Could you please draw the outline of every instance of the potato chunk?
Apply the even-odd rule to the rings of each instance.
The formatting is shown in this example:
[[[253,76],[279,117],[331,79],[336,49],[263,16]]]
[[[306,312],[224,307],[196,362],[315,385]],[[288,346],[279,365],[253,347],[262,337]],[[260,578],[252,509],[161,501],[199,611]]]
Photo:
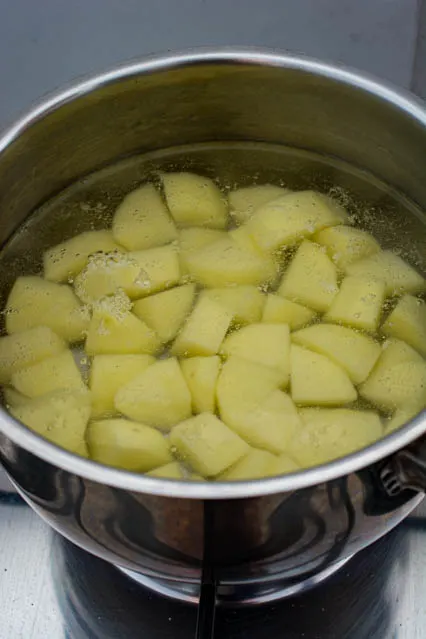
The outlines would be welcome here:
[[[2,388],[2,393],[5,407],[9,410],[16,407],[19,407],[31,401],[31,399],[17,391],[13,388],[7,386]]]
[[[381,330],[386,335],[402,339],[419,351],[422,355],[426,357],[426,303],[422,300],[410,295],[404,295],[398,302],[395,308],[390,314],[384,323]]]
[[[269,202],[289,193],[289,189],[269,184],[255,185],[246,187],[242,187],[230,192],[228,198],[231,216],[239,225],[245,222],[252,216],[256,209]]]
[[[221,473],[235,463],[249,451],[248,445],[235,433],[213,414],[204,413],[194,417],[190,418],[174,427],[171,431],[170,436],[171,445],[176,448],[179,456],[197,472],[206,477],[213,477]]]
[[[129,257],[137,262],[143,274],[142,278],[144,285],[139,296],[143,296],[150,295],[175,286],[179,282],[181,275],[179,259],[176,245],[168,245],[140,251],[130,252]]]
[[[180,368],[179,364],[175,358],[160,360],[151,365],[141,374],[119,389],[115,398],[115,405],[117,410],[132,420],[140,421],[167,431],[175,424],[191,416],[191,395]]]
[[[110,301],[107,297],[104,302],[94,308],[86,339],[85,348],[86,353],[90,355],[107,354],[136,354],[141,353],[152,354],[159,348],[159,340],[155,332],[128,310],[120,308],[121,303],[118,298],[117,308],[114,307],[114,297]]]
[[[97,355],[93,358],[90,370],[89,386],[91,391],[92,399],[92,417],[98,417],[110,414],[114,414],[115,410],[114,400],[116,394],[120,388],[139,375],[150,365],[156,361],[150,355],[140,354],[130,354],[126,355]]]
[[[381,352],[380,346],[372,338],[345,327],[328,324],[316,324],[291,334],[293,343],[308,348],[327,357],[343,368],[349,376],[353,383],[358,384],[365,381],[379,357]]]
[[[130,251],[146,249],[163,245],[171,242],[177,238],[177,230],[159,193],[150,183],[131,191],[123,200],[116,210],[112,225],[112,230],[115,240]]]
[[[384,281],[386,286],[386,296],[405,293],[418,293],[425,290],[425,280],[418,272],[397,255],[389,251],[381,251],[363,259],[355,262],[349,265],[347,269],[347,274],[375,279],[380,279]]]
[[[179,462],[174,461],[154,469],[147,473],[148,476],[162,478],[179,480],[184,479],[184,475],[181,466]]]
[[[198,413],[209,412],[214,413],[216,408],[216,387],[222,360],[217,356],[210,357],[192,357],[181,361],[181,369],[192,397],[192,407],[194,413]]]
[[[267,323],[282,323],[287,324],[292,331],[302,327],[308,324],[314,319],[315,315],[314,311],[306,307],[289,300],[283,299],[280,295],[269,294],[266,299],[262,317],[262,322]]]
[[[198,301],[179,334],[174,343],[171,350],[172,354],[182,356],[205,356],[217,354],[232,320],[232,315],[227,309],[208,298],[202,297]]]
[[[382,436],[383,432],[379,416],[374,411],[366,411],[342,409],[304,409],[300,411],[304,426],[297,434],[290,445],[289,454],[303,467],[308,467],[326,463],[332,460],[349,454],[365,447],[373,443]]]
[[[423,410],[426,406],[426,398],[425,398],[417,403],[411,403],[396,409],[392,416],[385,424],[385,435],[389,434],[400,428],[409,422]]]
[[[375,331],[377,328],[385,296],[385,284],[382,280],[369,279],[364,277],[348,276],[342,281],[340,289],[327,312],[324,319],[335,322],[344,324],[352,327],[369,331]]]
[[[222,288],[214,288],[206,290],[201,293],[201,297],[207,297],[223,306],[232,314],[234,323],[239,324],[248,324],[260,321],[263,306],[265,299],[265,295],[254,286],[233,286]]]
[[[179,255],[182,275],[188,273],[187,262],[187,258],[192,252],[197,250],[220,239],[227,237],[226,231],[221,230],[196,227],[190,227],[188,228],[180,229],[178,237]]]
[[[230,334],[224,341],[222,345],[221,352],[227,356],[234,355],[278,370],[281,374],[280,379],[281,384],[284,388],[288,383],[290,371],[290,334],[288,325],[284,324],[270,324],[260,323],[246,326],[237,331]]]
[[[86,391],[82,392],[76,391],[59,391],[35,398],[20,406],[11,409],[12,415],[32,430],[54,443],[74,453],[86,455],[85,433],[91,410],[90,403],[90,394]]]
[[[341,225],[327,228],[315,234],[314,241],[326,247],[328,253],[330,257],[339,270],[345,271],[350,264],[380,251],[380,245],[371,234],[365,231],[351,226]]]
[[[266,283],[275,280],[277,269],[273,259],[239,245],[229,236],[192,252],[186,256],[186,265],[191,276],[199,283],[209,288],[223,287],[235,285],[257,285]]]
[[[320,245],[305,240],[299,248],[284,276],[278,292],[281,296],[306,306],[318,312],[324,312],[328,310],[338,292],[336,268]]]
[[[120,418],[95,421],[90,424],[87,430],[87,442],[91,457],[94,461],[130,471],[145,472],[171,462],[172,458],[167,440],[159,431],[146,425]]]
[[[40,277],[34,276],[22,276],[17,279],[9,295],[6,307],[6,330],[12,334],[40,326],[46,326],[50,328],[58,335],[69,342],[75,342],[82,339],[88,327],[90,317],[86,308],[82,307],[79,301],[69,286],[47,281]]]
[[[353,401],[357,398],[357,393],[346,372],[327,357],[292,344],[291,351],[291,394],[294,402],[303,405],[334,406],[343,405]]]
[[[168,342],[174,339],[187,317],[190,313],[194,302],[196,291],[194,284],[186,284],[148,297],[135,302],[133,308],[133,313],[147,324],[151,328],[155,331],[163,344]]]
[[[59,354],[27,367],[13,373],[11,379],[11,383],[18,391],[31,398],[46,394],[58,390],[85,390],[86,388],[71,351],[67,350]]]
[[[9,382],[12,374],[17,371],[41,361],[46,358],[51,357],[65,350],[66,346],[65,342],[49,328],[41,326],[37,327],[8,336],[0,337],[0,383],[4,383]]]
[[[293,245],[302,239],[311,236],[317,231],[326,227],[344,223],[347,218],[346,212],[337,202],[322,194],[312,191],[301,191],[287,194],[258,208],[247,224],[253,238],[262,250],[272,251],[283,246]]]
[[[89,256],[99,252],[104,252],[123,251],[123,247],[118,244],[114,239],[110,230],[100,230],[98,231],[90,231],[84,232],[49,249],[43,254],[44,271],[44,275],[47,280],[58,282],[65,282],[74,278],[85,266],[88,260]]]
[[[181,172],[179,173],[164,173],[162,178],[167,204],[173,218],[179,226],[201,226],[216,229],[222,229],[226,227],[227,221],[227,207],[225,197],[211,179],[191,173]]]
[[[390,366],[383,365],[380,361],[369,377],[359,389],[360,395],[369,401],[380,409],[391,411],[412,404],[426,404],[426,362],[408,361]]]
[[[300,467],[286,452],[276,457],[277,458],[274,463],[274,475],[279,475],[291,473],[298,471]]]
[[[254,448],[251,448],[248,453],[230,468],[220,475],[217,479],[223,481],[234,481],[252,479],[258,479],[275,475],[275,470],[278,460],[277,456],[267,451]]]
[[[377,362],[375,370],[377,370],[379,367],[384,369],[403,363],[412,361],[414,362],[421,363],[424,361],[421,355],[417,351],[401,340],[393,339],[388,339],[382,346],[380,358]]]

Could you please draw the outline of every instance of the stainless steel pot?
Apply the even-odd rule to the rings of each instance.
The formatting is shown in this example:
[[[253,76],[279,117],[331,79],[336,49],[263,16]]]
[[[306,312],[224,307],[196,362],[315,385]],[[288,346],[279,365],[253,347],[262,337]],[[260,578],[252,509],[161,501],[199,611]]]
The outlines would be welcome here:
[[[40,438],[1,410],[0,417],[0,460],[22,496],[52,527],[83,548],[123,568],[161,581],[164,586],[184,581],[188,589],[199,580],[203,555],[214,561],[224,598],[233,598],[233,585],[240,585],[240,598],[263,600],[277,596],[276,583],[293,593],[300,583],[313,583],[395,526],[417,505],[426,486],[426,454],[422,451],[426,420],[425,412],[400,431],[358,453],[318,468],[277,478],[248,482],[213,484],[160,480],[105,467],[70,454]],[[268,52],[232,50],[202,51],[149,59],[94,77],[46,100],[6,132],[0,140],[0,243],[4,242],[35,207],[80,177],[132,154],[186,144],[224,140],[284,144],[340,159],[366,170],[396,188],[426,211],[426,112],[422,103],[409,95],[354,72],[312,60]]]

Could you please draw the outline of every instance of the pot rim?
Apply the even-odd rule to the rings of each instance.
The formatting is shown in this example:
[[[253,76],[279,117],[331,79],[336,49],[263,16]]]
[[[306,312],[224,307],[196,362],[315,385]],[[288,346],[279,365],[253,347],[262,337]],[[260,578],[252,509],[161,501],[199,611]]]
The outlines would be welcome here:
[[[95,482],[126,490],[167,497],[197,499],[224,499],[247,498],[293,491],[335,479],[359,470],[385,458],[408,445],[426,432],[426,414],[425,410],[405,426],[364,449],[326,464],[286,475],[256,480],[217,483],[162,479],[109,467],[73,454],[51,443],[16,420],[0,406],[0,432],[15,443],[40,458],[69,472]],[[179,52],[146,57],[142,60],[120,65],[108,71],[91,76],[47,97],[8,128],[0,138],[0,154],[29,128],[45,116],[71,101],[105,86],[129,77],[152,74],[190,66],[210,64],[264,66],[299,70],[306,73],[322,76],[351,87],[359,89],[389,103],[426,128],[426,110],[423,101],[411,94],[373,76],[341,66],[323,62],[313,58],[260,48],[242,47],[226,47],[222,48],[200,48]]]

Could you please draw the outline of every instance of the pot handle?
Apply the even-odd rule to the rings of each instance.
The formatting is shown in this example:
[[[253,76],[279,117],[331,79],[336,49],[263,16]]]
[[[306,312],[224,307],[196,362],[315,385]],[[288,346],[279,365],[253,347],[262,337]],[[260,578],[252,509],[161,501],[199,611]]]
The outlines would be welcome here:
[[[402,449],[389,458],[380,471],[380,475],[385,492],[391,497],[395,497],[403,491],[408,489],[418,492],[426,492],[426,438],[423,437],[411,447],[407,449]]]

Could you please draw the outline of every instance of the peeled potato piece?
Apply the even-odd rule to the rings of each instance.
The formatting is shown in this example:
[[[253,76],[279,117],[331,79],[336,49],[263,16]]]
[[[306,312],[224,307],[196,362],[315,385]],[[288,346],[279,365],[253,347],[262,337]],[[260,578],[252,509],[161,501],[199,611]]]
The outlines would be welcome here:
[[[218,475],[235,463],[249,451],[248,445],[235,433],[213,414],[204,413],[181,422],[171,430],[170,437],[171,445],[176,448],[179,457],[189,464],[197,472],[206,477],[213,477]]]
[[[282,323],[287,324],[292,331],[302,327],[308,324],[314,319],[315,315],[314,311],[306,307],[289,300],[283,299],[280,295],[268,294],[266,300],[262,317],[262,322],[267,323]]]
[[[303,467],[309,467],[325,463],[337,458],[342,457],[365,447],[373,443],[382,436],[383,432],[380,419],[377,413],[370,411],[339,409],[302,409],[300,412],[304,427],[298,431],[289,448],[290,455]]]
[[[172,340],[176,336],[187,317],[190,313],[194,302],[196,291],[194,284],[186,284],[148,297],[135,302],[132,309],[134,314],[156,332],[162,343],[166,343]]]
[[[2,393],[4,401],[4,404],[8,410],[17,407],[19,407],[31,401],[31,399],[17,391],[13,388],[9,387],[2,387]]]
[[[87,442],[91,457],[94,461],[127,470],[139,472],[145,472],[171,462],[172,458],[167,441],[159,431],[146,425],[120,418],[95,421],[90,424],[87,430]]]
[[[385,296],[385,283],[380,280],[370,279],[363,277],[351,276],[347,276],[342,282],[338,293],[334,299],[324,318],[326,320],[341,323],[352,327],[369,331],[375,331],[377,328]]]
[[[412,404],[426,404],[426,361],[419,362],[413,360],[403,362],[389,366],[379,361],[377,365],[366,381],[359,388],[360,395],[379,408],[379,409],[391,411]]]
[[[230,468],[220,475],[217,479],[223,481],[233,481],[254,479],[258,479],[274,475],[278,459],[276,455],[274,455],[267,451],[254,448],[251,448],[248,453]]]
[[[115,405],[117,410],[132,420],[140,421],[167,431],[174,425],[187,418],[191,415],[191,396],[178,362],[174,357],[163,360],[159,360],[150,366],[141,374],[119,389],[115,398]]]
[[[225,307],[233,315],[233,322],[240,324],[248,324],[260,321],[265,298],[264,294],[256,287],[247,285],[248,286],[234,286],[222,288],[214,288],[206,290],[201,293],[201,297],[207,297]]]
[[[402,339],[419,351],[422,355],[426,357],[426,303],[422,300],[410,295],[404,295],[398,302],[395,308],[390,314],[384,323],[381,330],[386,335]]]
[[[198,413],[209,412],[214,413],[216,408],[216,387],[222,360],[217,356],[210,357],[194,357],[182,360],[180,364],[186,382],[191,394],[193,412]]]
[[[188,228],[180,229],[178,233],[179,256],[182,274],[186,274],[188,272],[187,263],[187,258],[192,252],[227,236],[226,231],[221,230],[196,227],[190,227]]]
[[[46,326],[50,328],[58,335],[69,342],[75,342],[82,339],[88,327],[90,317],[86,308],[82,306],[70,287],[45,280],[37,276],[22,276],[17,279],[9,295],[6,307],[6,328],[9,333],[16,333],[39,326]]]
[[[257,252],[238,245],[230,236],[224,238],[192,252],[186,256],[186,265],[191,276],[200,284],[208,288],[224,287],[235,285],[257,285],[267,283],[275,279],[277,271],[276,265],[272,259]]]
[[[65,350],[66,346],[65,342],[49,328],[41,326],[37,327],[8,336],[0,337],[0,383],[4,383],[9,382],[12,374],[17,371],[55,355]]]
[[[354,227],[343,225],[323,229],[314,235],[314,241],[326,247],[328,253],[332,260],[339,270],[345,271],[348,267],[352,263],[376,253],[380,251],[380,245],[371,234],[363,230]]]
[[[85,433],[91,410],[90,403],[90,394],[86,391],[57,391],[50,394],[34,398],[22,405],[11,409],[12,415],[31,429],[48,440],[62,447],[78,454],[86,455]]]
[[[256,209],[269,202],[289,193],[289,189],[269,184],[255,185],[246,187],[242,187],[233,191],[228,194],[228,198],[231,216],[239,224],[244,223],[252,216]]]
[[[346,327],[329,324],[316,324],[291,334],[293,343],[307,348],[326,356],[345,370],[354,384],[358,384],[365,381],[381,354],[381,349],[378,343],[371,338]]]
[[[274,475],[279,475],[291,473],[300,470],[300,466],[286,453],[277,456],[277,458],[274,463]]]
[[[112,231],[115,240],[130,251],[146,249],[163,245],[173,241],[177,238],[177,230],[160,195],[153,185],[147,184],[132,191],[126,196],[118,207],[113,218]]]
[[[226,227],[227,221],[227,211],[226,200],[221,192],[211,179],[191,173],[181,172],[179,173],[166,173],[162,175],[163,186],[169,210],[176,223],[180,226],[201,226],[216,229],[222,229]]]
[[[114,402],[116,394],[120,388],[139,375],[150,365],[156,360],[149,355],[143,354],[128,354],[126,355],[97,355],[93,357],[92,363],[90,369],[89,385],[92,397],[92,416],[97,417],[115,413],[115,408]]]
[[[294,402],[301,405],[336,406],[343,405],[356,400],[357,393],[346,372],[327,357],[292,344],[291,351],[291,394]]]
[[[85,266],[88,260],[89,256],[99,252],[104,252],[123,251],[123,247],[116,242],[110,230],[100,230],[98,231],[88,231],[80,234],[53,247],[45,251],[43,256],[44,270],[44,275],[47,280],[58,282],[65,282],[75,277]]]
[[[144,283],[139,295],[140,297],[153,294],[172,287],[179,283],[181,275],[179,259],[177,247],[171,244],[165,246],[157,247],[141,251],[136,251],[129,253],[129,257],[138,264],[142,274],[142,280]]]
[[[226,308],[206,297],[202,297],[198,301],[172,346],[171,353],[180,356],[204,356],[213,355],[219,352],[219,349],[232,320],[232,315]]]
[[[11,379],[11,383],[18,391],[31,398],[46,394],[58,390],[85,390],[86,386],[82,378],[80,371],[77,366],[71,351],[67,350],[59,354],[27,367],[13,373]]]
[[[260,323],[246,326],[237,331],[230,334],[224,341],[221,348],[221,352],[227,356],[235,355],[254,362],[277,369],[281,374],[280,381],[284,388],[288,383],[290,372],[290,334],[288,325],[284,324],[270,324]]]
[[[403,341],[395,339],[388,339],[382,346],[380,357],[374,370],[389,368],[398,364],[409,362],[414,362],[421,363],[424,361],[421,355],[414,349]]]
[[[410,421],[426,407],[426,398],[423,400],[421,400],[417,403],[411,403],[396,409],[392,416],[385,424],[385,434],[387,435],[402,427]]]
[[[336,268],[320,245],[305,240],[299,248],[284,276],[278,292],[281,296],[306,306],[318,312],[324,312],[328,310],[338,292]]]
[[[386,286],[386,296],[405,293],[418,293],[425,290],[425,281],[423,277],[405,261],[393,252],[389,251],[381,251],[363,259],[350,264],[347,269],[347,274],[375,279],[380,279],[384,281]]]
[[[283,246],[293,245],[303,238],[311,236],[317,231],[325,227],[345,223],[347,216],[345,210],[336,202],[327,196],[313,191],[301,191],[287,194],[258,208],[247,224],[253,239],[263,250],[272,251]]]
[[[181,466],[178,462],[174,461],[154,469],[147,473],[148,476],[162,478],[179,480],[184,479],[184,475]]]

